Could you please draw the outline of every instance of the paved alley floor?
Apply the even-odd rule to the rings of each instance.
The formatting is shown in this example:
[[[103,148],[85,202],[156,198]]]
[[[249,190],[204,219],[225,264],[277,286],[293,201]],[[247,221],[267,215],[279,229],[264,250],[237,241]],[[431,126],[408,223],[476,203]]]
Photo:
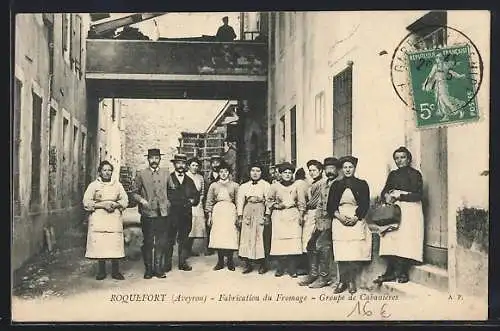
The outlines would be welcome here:
[[[138,249],[140,236],[133,237],[127,250],[127,256],[121,264],[125,280],[119,281],[108,278],[102,281],[95,280],[95,263],[83,257],[85,238],[84,225],[73,231],[70,247],[61,248],[56,252],[43,254],[29,263],[16,274],[17,282],[14,286],[12,308],[14,321],[118,321],[287,321],[386,320],[466,319],[482,318],[480,314],[475,318],[471,311],[484,308],[471,301],[451,300],[445,295],[431,297],[425,293],[420,296],[407,296],[403,293],[389,292],[385,289],[362,288],[352,297],[347,292],[334,296],[332,287],[312,289],[297,286],[298,279],[294,279],[289,276],[275,277],[272,270],[261,276],[256,271],[243,275],[239,266],[235,271],[224,270],[212,271],[216,261],[216,255],[191,257],[189,261],[193,268],[191,272],[180,271],[175,268],[163,279],[143,280],[144,267]],[[126,222],[132,223],[136,221],[133,211],[126,215]]]

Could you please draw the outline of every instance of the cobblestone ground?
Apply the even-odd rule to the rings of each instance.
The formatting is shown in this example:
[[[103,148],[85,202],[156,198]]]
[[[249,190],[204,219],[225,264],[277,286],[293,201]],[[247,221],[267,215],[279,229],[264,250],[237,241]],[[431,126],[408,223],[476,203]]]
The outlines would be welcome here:
[[[272,270],[262,276],[255,272],[243,275],[239,266],[235,271],[226,270],[212,271],[217,256],[196,256],[189,259],[194,271],[185,272],[174,269],[163,279],[143,280],[143,263],[138,249],[142,240],[139,228],[132,228],[128,234],[131,240],[127,250],[127,256],[121,264],[121,270],[126,279],[122,281],[113,280],[109,277],[102,281],[95,280],[95,263],[84,258],[85,234],[85,225],[83,224],[69,233],[71,245],[62,247],[51,253],[42,254],[28,263],[16,273],[13,294],[13,320],[24,321],[168,321],[217,320],[221,321],[256,320],[378,320],[395,318],[404,319],[414,319],[417,313],[424,319],[437,311],[431,305],[410,303],[413,307],[413,311],[404,308],[404,296],[370,288],[361,288],[351,301],[347,293],[335,296],[331,287],[320,289],[312,289],[297,286],[298,279],[294,279],[286,275],[277,279]],[[133,209],[125,213],[125,224],[136,223],[139,217]],[[390,301],[380,301],[372,296],[383,296]]]

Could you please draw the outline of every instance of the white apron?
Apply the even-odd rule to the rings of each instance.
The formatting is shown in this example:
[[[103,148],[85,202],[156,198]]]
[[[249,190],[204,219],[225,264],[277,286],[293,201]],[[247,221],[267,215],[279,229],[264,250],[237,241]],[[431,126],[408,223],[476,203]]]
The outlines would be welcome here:
[[[243,211],[243,219],[241,227],[241,231],[238,256],[255,260],[262,259],[265,257],[263,235],[265,206],[264,202],[259,202],[255,203],[251,202],[246,202]]]
[[[398,229],[394,231],[388,232],[383,236],[380,237],[380,245],[379,256],[392,255],[412,259],[416,261],[422,262],[423,260],[424,223],[422,204],[419,202],[408,202],[398,201],[395,203],[401,207],[401,221]]]
[[[300,214],[298,209],[295,207],[281,210],[273,210],[272,215],[272,235],[270,255],[298,255],[302,254],[302,242],[301,238],[302,234],[302,228],[299,223]]]
[[[236,205],[232,202],[228,191],[223,187],[221,187],[216,198],[218,202],[214,205],[212,213],[212,225],[210,233],[209,248],[218,249],[224,249],[237,250],[239,246],[239,232],[235,224],[237,218]]]
[[[307,245],[313,233],[316,222],[316,215],[317,209],[312,209],[314,210],[307,210],[307,214],[306,212],[305,217],[304,224],[302,230],[302,250],[305,254],[307,251]]]
[[[360,220],[353,226],[344,226],[338,219],[334,218],[332,225],[332,234],[334,257],[335,261],[370,261],[372,252],[372,237],[371,232],[364,220]],[[348,187],[344,192],[341,198],[338,210],[340,214],[353,217],[357,208],[357,203],[351,190]]]
[[[88,229],[85,258],[121,258],[125,256],[124,246],[123,225],[120,210],[115,210],[112,214],[102,209],[97,209],[88,217]]]
[[[202,202],[200,201],[197,206],[192,206],[192,227],[188,237],[193,238],[207,238],[206,221],[205,216],[203,208]],[[192,178],[199,193],[202,189],[202,183],[203,177],[200,175],[194,175],[189,172],[187,174]]]

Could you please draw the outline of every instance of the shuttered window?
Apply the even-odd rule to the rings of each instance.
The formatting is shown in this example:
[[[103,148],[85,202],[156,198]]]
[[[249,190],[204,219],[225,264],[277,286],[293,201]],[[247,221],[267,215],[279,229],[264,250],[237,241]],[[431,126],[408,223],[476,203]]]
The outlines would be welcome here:
[[[348,67],[333,78],[333,149],[334,155],[339,156],[350,155],[352,152],[352,67]]]

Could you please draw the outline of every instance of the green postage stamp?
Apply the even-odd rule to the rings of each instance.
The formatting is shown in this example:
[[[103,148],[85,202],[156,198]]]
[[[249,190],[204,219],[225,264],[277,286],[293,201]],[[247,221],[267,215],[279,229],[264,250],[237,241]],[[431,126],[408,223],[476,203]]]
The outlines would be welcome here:
[[[463,45],[408,53],[408,60],[412,99],[416,113],[416,121],[417,127],[422,128],[433,126],[438,126],[452,123],[469,122],[479,119],[476,95],[476,81],[471,70],[470,51],[469,45]]]

